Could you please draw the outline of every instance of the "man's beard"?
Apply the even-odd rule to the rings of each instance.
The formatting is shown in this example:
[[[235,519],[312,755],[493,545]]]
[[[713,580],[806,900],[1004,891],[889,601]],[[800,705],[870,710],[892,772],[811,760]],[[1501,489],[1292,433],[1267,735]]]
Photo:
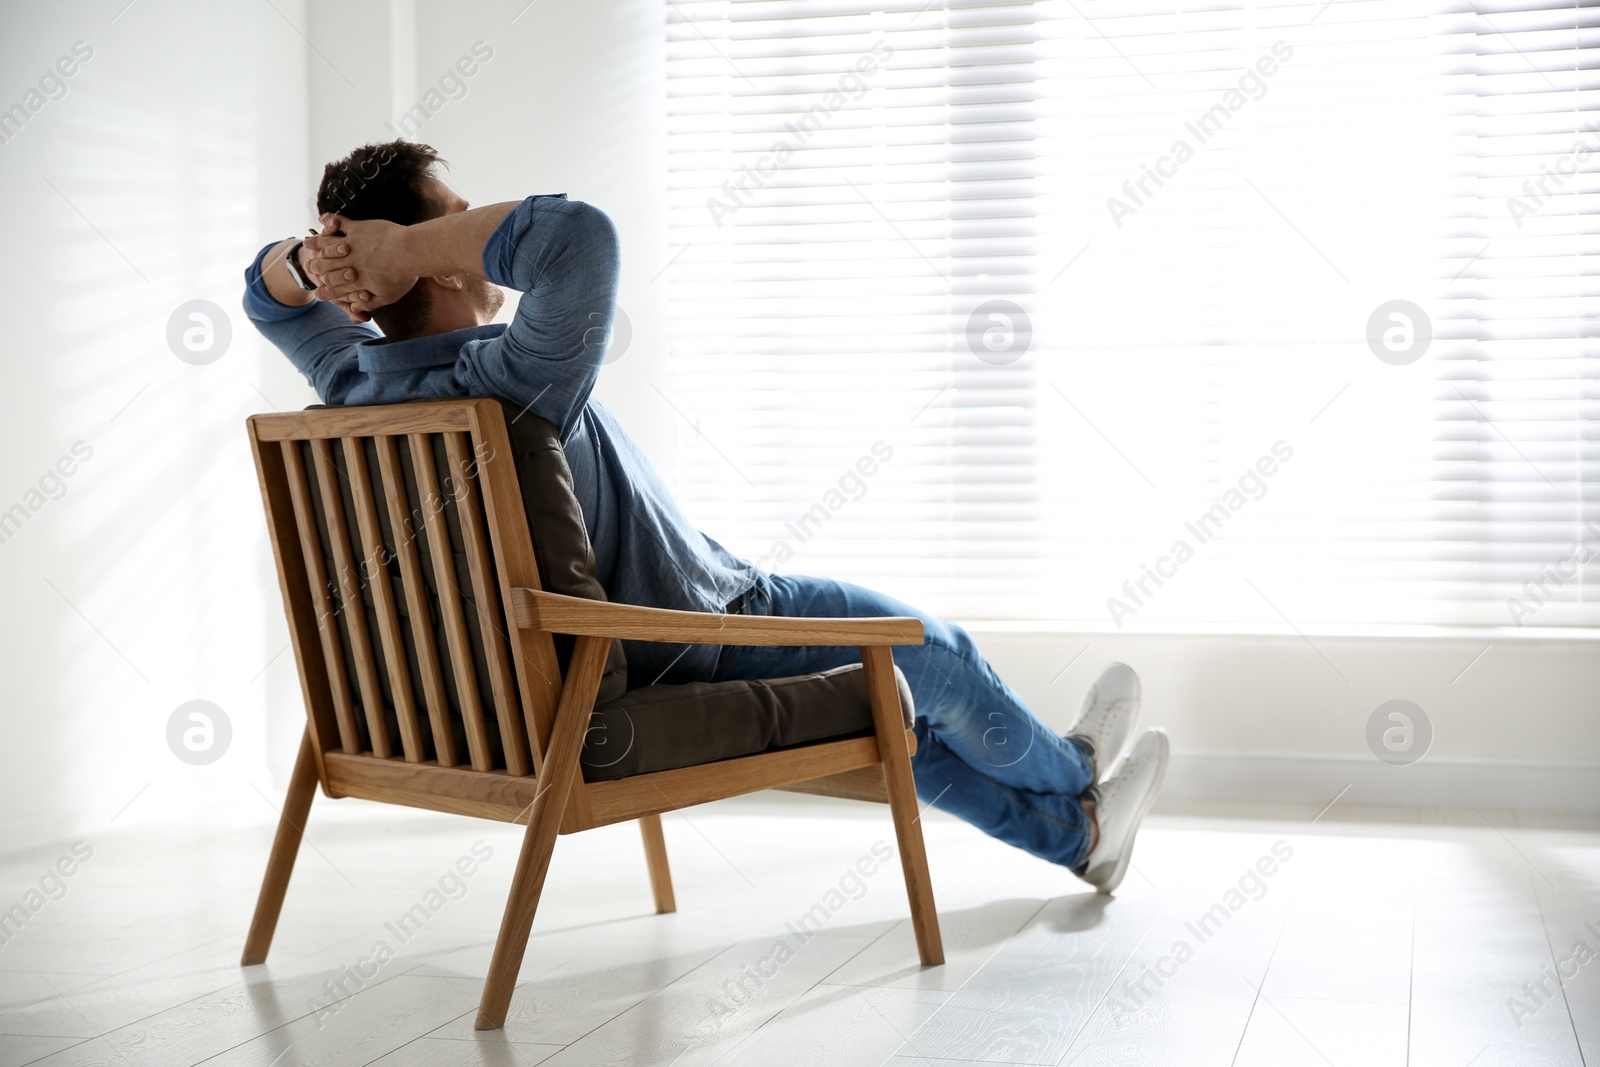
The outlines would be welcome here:
[[[499,312],[505,301],[505,293],[496,285],[483,277],[470,277],[466,282],[475,304],[480,308],[484,321],[490,321]]]

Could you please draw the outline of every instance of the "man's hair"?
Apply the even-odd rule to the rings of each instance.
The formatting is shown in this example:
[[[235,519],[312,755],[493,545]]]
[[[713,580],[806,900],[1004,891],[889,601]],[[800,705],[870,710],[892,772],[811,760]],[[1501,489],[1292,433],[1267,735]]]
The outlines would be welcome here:
[[[446,163],[430,145],[398,140],[382,144],[370,144],[357,148],[345,158],[326,165],[317,195],[318,214],[337,214],[353,220],[382,219],[402,225],[411,225],[442,216],[446,208],[426,194],[424,183],[435,176],[432,168]],[[431,314],[431,296],[420,282],[397,302],[372,312],[372,318],[388,339],[399,340],[420,335],[427,325]]]

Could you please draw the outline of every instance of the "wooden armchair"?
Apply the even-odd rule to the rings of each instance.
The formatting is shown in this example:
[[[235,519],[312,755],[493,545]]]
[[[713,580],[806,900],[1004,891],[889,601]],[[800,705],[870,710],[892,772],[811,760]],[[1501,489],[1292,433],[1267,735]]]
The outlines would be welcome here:
[[[921,624],[911,618],[809,619],[716,615],[638,607],[544,591],[504,410],[497,400],[470,399],[253,416],[248,426],[308,719],[243,954],[245,966],[266,960],[316,786],[331,798],[354,797],[527,825],[476,1022],[480,1030],[503,1027],[557,835],[636,818],[640,822],[657,911],[676,910],[659,813],[770,788],[888,802],[894,823],[921,962],[944,961],[909,760],[916,743],[903,718],[890,646],[921,643]],[[584,781],[579,759],[614,640],[726,645],[859,645],[870,715],[867,733],[605,781]],[[564,670],[555,635],[573,635]]]

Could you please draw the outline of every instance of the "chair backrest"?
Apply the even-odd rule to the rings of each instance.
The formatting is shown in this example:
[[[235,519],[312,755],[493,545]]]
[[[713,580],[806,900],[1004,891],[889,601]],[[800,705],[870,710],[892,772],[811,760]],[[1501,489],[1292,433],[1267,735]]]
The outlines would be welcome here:
[[[517,627],[507,611],[513,587],[543,588],[502,406],[495,400],[467,399],[377,407],[331,408],[250,417],[248,425],[313,741],[319,753],[326,750],[520,775],[538,773],[548,741],[562,679],[552,635]]]

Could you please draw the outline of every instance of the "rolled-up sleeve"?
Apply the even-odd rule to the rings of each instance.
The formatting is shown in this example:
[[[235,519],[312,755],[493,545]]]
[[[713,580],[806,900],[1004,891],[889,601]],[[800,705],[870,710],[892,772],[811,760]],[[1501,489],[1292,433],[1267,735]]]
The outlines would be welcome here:
[[[246,270],[243,306],[247,317],[267,339],[275,345],[306,378],[325,403],[338,404],[357,379],[356,345],[382,334],[371,324],[353,323],[340,309],[320,300],[296,307],[283,304],[270,295],[262,275],[264,257],[279,242],[272,242],[260,251]]]
[[[619,241],[611,219],[597,207],[557,196],[529,197],[503,219],[484,247],[483,270],[489,281],[522,292],[513,320],[501,336],[464,345],[457,375],[468,394],[496,396],[517,404],[557,425],[564,440],[570,435],[598,377],[613,319],[619,277]]]

